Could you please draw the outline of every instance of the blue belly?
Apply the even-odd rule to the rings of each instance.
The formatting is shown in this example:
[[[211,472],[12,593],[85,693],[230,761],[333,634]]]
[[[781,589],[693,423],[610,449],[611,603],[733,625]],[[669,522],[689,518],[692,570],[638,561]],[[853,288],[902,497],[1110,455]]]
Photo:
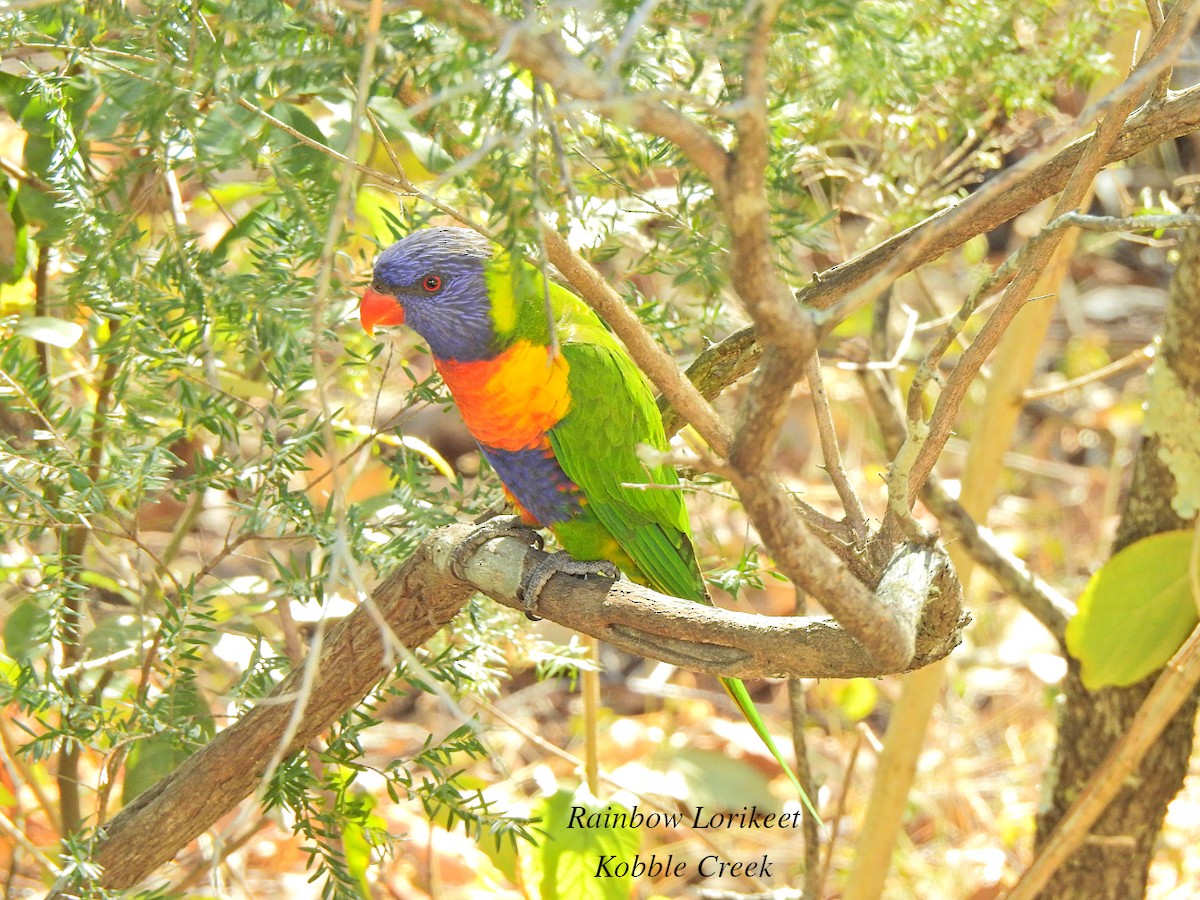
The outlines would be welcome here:
[[[545,527],[569,520],[582,509],[583,496],[576,485],[568,478],[549,448],[508,451],[480,445],[482,452],[508,490],[519,503]]]

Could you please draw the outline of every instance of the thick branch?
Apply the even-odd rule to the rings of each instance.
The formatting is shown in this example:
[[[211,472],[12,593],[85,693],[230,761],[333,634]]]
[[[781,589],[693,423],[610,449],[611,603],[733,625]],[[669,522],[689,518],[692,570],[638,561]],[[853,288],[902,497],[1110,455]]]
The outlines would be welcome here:
[[[1194,631],[1153,682],[1090,691],[1081,682],[1078,662],[1072,659],[1064,685],[1057,745],[1049,775],[1054,789],[1038,814],[1037,857],[1012,892],[1013,898],[1081,896],[1142,896],[1166,809],[1186,777],[1195,739],[1196,685],[1200,678],[1200,631]],[[1194,489],[1187,488],[1197,460],[1194,411],[1200,401],[1200,229],[1187,233],[1179,249],[1179,264],[1171,283],[1163,329],[1163,350],[1148,385],[1146,431],[1134,462],[1132,479],[1114,544],[1114,551],[1154,534],[1195,526]]]
[[[734,472],[733,480],[743,504],[772,553],[777,566],[787,577],[816,596],[829,611],[868,647],[882,669],[905,670],[914,652],[914,635],[906,626],[902,611],[889,608],[884,595],[874,592],[851,574],[851,570],[800,522],[791,496],[779,481],[769,476]]]
[[[853,259],[813,276],[814,280],[796,295],[803,304],[824,310],[869,279],[908,246],[936,231],[909,269],[915,269],[964,244],[973,237],[994,230],[1062,189],[1091,138],[1090,134],[1074,142],[1043,165],[1028,173],[997,201],[980,210],[978,216],[944,227],[952,206],[886,240]],[[1164,142],[1189,134],[1200,128],[1200,85],[1176,93],[1162,105],[1142,109],[1131,118],[1107,155],[1105,166],[1121,161]],[[730,385],[754,370],[763,354],[756,327],[751,324],[701,352],[686,372],[705,398],[712,399]],[[678,415],[666,406],[663,420],[677,428]]]
[[[963,354],[942,390],[928,423],[930,436],[919,449],[909,477],[909,505],[931,471],[951,431],[963,398],[981,367],[1025,302],[1065,233],[1058,229],[1034,247],[1031,243],[1029,257],[1023,258],[1003,298],[977,337]],[[1076,211],[1089,194],[1096,174],[1103,166],[1141,96],[1132,86],[1163,70],[1179,53],[1191,34],[1200,15],[1200,5],[1178,4],[1155,34],[1145,55],[1128,81],[1112,94],[1114,101],[1081,152],[1080,158],[1056,202],[1051,219]]]
[[[554,575],[540,600],[538,613],[545,618],[600,639],[635,654],[654,658],[696,671],[728,677],[875,677],[928,664],[957,646],[959,605],[957,584],[940,550],[904,548],[891,563],[877,589],[879,600],[904,625],[915,648],[899,664],[881,665],[839,623],[828,617],[768,617],[725,610],[667,596],[630,582]],[[523,611],[516,594],[522,572],[543,556],[513,538],[500,538],[485,545],[472,558],[462,574],[483,592],[504,605]]]
[[[739,676],[874,677],[896,670],[879,667],[843,627],[827,618],[774,619],[723,610],[660,595],[630,583],[559,575],[551,579],[540,599],[539,611],[546,618],[635,652],[717,675]],[[472,528],[464,525],[440,529],[372,593],[373,609],[365,604],[334,628],[324,642],[312,688],[303,694],[304,709],[283,753],[285,757],[307,745],[362,699],[393,667],[395,643],[414,650],[449,622],[477,588],[512,608],[522,609],[515,595],[522,573],[542,556],[514,538],[500,538],[485,545],[466,562],[469,585],[450,573],[450,555]],[[258,788],[288,731],[306,668],[298,667],[265,699],[118,814],[104,830],[92,859],[104,869],[97,883],[108,889],[126,889],[138,883]],[[907,547],[886,571],[878,589],[890,607],[916,630],[914,668],[944,657],[958,644],[961,628],[958,584],[940,550]],[[64,898],[79,886],[60,884],[52,897]],[[392,630],[388,640],[379,628],[381,619]]]
[[[105,828],[92,860],[104,870],[98,882],[107,889],[126,889],[142,880],[259,787],[261,779],[278,750],[298,699],[304,703],[303,713],[285,750],[285,757],[309,744],[347,710],[357,705],[394,664],[393,643],[381,633],[379,621],[387,622],[396,643],[416,649],[453,618],[475,589],[446,576],[452,543],[429,539],[396,571],[377,587],[372,596],[377,612],[364,604],[326,635],[312,688],[301,699],[297,694],[305,675],[303,666],[297,668],[266,698],[188,759],[179,768],[124,808]]]
[[[865,282],[913,244],[924,242],[924,247],[905,269],[910,271],[962,245],[975,236],[992,230],[1063,189],[1093,138],[1090,134],[1076,140],[1043,165],[1030,171],[993,202],[978,210],[978,215],[953,222],[953,227],[944,227],[961,204],[945,209],[883,242],[850,261],[821,273],[797,295],[801,303],[821,309],[828,308]],[[1162,106],[1146,107],[1130,118],[1106,155],[1104,166],[1120,161],[1166,141],[1189,134],[1200,128],[1200,84],[1174,95]]]

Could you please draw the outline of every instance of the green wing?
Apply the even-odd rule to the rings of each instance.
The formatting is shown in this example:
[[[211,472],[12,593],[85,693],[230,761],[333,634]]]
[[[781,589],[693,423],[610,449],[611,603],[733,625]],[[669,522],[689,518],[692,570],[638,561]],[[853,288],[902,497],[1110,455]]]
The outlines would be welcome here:
[[[708,602],[691,542],[686,510],[673,466],[646,464],[637,456],[639,443],[663,450],[667,445],[656,405],[643,376],[623,350],[606,331],[600,339],[586,326],[569,330],[568,338],[589,337],[593,340],[564,342],[561,349],[569,365],[570,411],[549,433],[552,448],[566,475],[580,488],[586,499],[585,519],[595,518],[638,570],[627,574],[664,593],[681,598]],[[569,526],[556,530],[565,550],[580,558],[613,558],[595,543],[598,531],[586,521],[573,529]],[[644,489],[625,485],[662,485]]]
[[[553,528],[565,551],[580,560],[611,559],[630,577],[674,597],[709,603],[690,537],[690,528],[676,473],[670,465],[647,465],[638,457],[637,446],[642,443],[663,450],[667,445],[659,413],[645,378],[626,353],[585,304],[565,290],[552,288],[559,337],[569,366],[570,411],[548,432],[552,449],[563,471],[582,491],[586,500],[583,514]],[[741,680],[721,678],[729,695],[789,778],[809,812],[819,821],[819,815],[770,733]],[[628,485],[661,485],[642,490]]]

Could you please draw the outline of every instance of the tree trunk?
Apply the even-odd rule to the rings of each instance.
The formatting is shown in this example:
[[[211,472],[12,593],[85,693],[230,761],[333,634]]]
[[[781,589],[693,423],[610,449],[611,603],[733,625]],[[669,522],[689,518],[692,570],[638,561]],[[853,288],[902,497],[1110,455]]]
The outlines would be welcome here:
[[[1087,842],[1060,868],[1039,896],[1050,900],[1132,900],[1145,895],[1148,870],[1167,806],[1183,783],[1192,750],[1197,697],[1186,702],[1142,762],[1135,775],[1097,821]],[[1038,815],[1037,842],[1040,847],[1112,746],[1125,732],[1152,685],[1154,677],[1127,688],[1089,691],[1080,682],[1078,664],[1072,660],[1064,683],[1056,751],[1048,775],[1054,789],[1048,805]],[[1163,350],[1155,364],[1169,369],[1193,406],[1200,400],[1200,229],[1186,235],[1180,247],[1180,262],[1171,286],[1163,334]],[[1140,539],[1164,531],[1190,527],[1195,518],[1181,516],[1172,505],[1178,492],[1175,476],[1162,454],[1164,436],[1146,433],[1135,460],[1132,482],[1114,545],[1114,552]],[[1153,378],[1147,400],[1147,420],[1157,404],[1172,403],[1177,399],[1157,395]],[[1198,424],[1187,417],[1176,417],[1178,427],[1193,433]]]

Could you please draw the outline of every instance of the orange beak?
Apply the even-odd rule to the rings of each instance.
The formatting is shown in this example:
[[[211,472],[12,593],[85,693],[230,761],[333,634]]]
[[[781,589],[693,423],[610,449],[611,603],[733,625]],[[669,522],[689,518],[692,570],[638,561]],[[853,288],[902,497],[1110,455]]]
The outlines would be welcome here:
[[[405,324],[404,307],[399,303],[395,297],[368,288],[364,291],[360,304],[360,321],[363,328],[368,334],[372,334],[377,327],[399,325]]]

